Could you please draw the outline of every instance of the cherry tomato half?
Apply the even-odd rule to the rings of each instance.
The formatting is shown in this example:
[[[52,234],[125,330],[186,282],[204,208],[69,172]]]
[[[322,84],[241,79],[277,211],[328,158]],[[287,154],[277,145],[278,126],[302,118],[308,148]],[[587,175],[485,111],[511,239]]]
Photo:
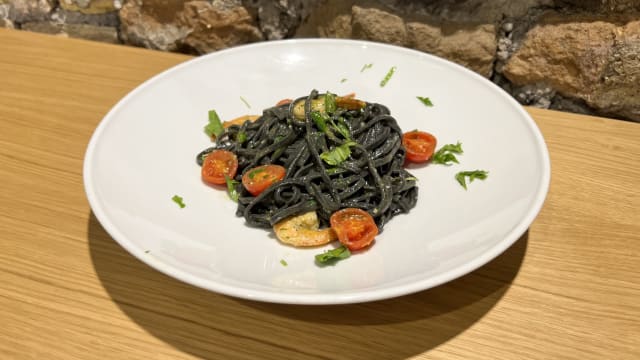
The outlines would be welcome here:
[[[437,143],[436,137],[429,133],[416,130],[403,134],[402,141],[406,149],[406,160],[415,163],[422,163],[428,161],[434,153]]]
[[[231,178],[235,177],[238,166],[238,160],[235,154],[226,150],[214,150],[204,159],[201,171],[202,179],[206,182],[212,184],[221,185],[226,183],[225,175]]]
[[[242,184],[253,196],[257,196],[263,191],[274,183],[283,179],[286,173],[286,169],[279,165],[271,165],[264,165],[253,168],[247,171],[242,178]]]
[[[378,233],[378,229],[372,216],[364,210],[356,208],[347,208],[336,211],[330,218],[330,225],[337,235],[340,242],[351,250],[358,250],[366,247],[371,244]]]

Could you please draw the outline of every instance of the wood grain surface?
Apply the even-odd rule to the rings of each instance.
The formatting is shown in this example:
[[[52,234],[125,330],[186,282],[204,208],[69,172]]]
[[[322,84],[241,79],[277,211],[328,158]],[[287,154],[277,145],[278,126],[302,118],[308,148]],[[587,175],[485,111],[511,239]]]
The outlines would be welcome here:
[[[82,183],[83,156],[92,132],[111,106],[142,81],[190,57],[10,30],[0,30],[0,211],[0,359],[408,359],[640,359],[640,125],[633,123],[528,108],[542,131],[550,151],[552,170],[550,190],[544,207],[526,234],[501,256],[475,272],[437,288],[394,299],[355,305],[327,306],[290,306],[241,300],[198,289],[157,272],[128,254],[105,231],[90,211]]]

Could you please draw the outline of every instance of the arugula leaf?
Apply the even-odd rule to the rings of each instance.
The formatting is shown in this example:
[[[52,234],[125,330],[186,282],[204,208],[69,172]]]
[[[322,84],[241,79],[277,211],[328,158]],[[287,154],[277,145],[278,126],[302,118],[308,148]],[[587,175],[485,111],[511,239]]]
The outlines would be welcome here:
[[[172,198],[172,199],[175,203],[179,205],[180,208],[184,208],[186,206],[183,201],[183,198],[177,195],[174,195]]]
[[[326,151],[320,154],[320,158],[330,165],[338,165],[344,161],[350,156],[351,152],[350,147],[358,144],[353,141],[348,141],[343,144],[334,148],[334,149]]]
[[[227,189],[229,196],[234,202],[238,202],[239,196],[239,194],[236,187],[239,183],[239,182],[231,178],[227,175],[225,174],[224,176],[226,181]]]
[[[436,164],[450,165],[452,163],[459,163],[455,155],[453,154],[462,154],[463,152],[462,145],[459,141],[455,144],[447,144],[442,147],[434,154],[432,158],[432,162]]]
[[[344,259],[349,258],[351,254],[348,248],[342,246],[335,249],[329,250],[323,253],[315,255],[315,259],[318,263],[323,264],[328,264]]]
[[[210,137],[218,137],[224,130],[222,123],[218,115],[215,110],[210,110],[208,113],[209,122],[204,128],[205,133]]]
[[[431,107],[433,107],[433,103],[431,101],[429,97],[425,97],[417,96],[416,98],[421,101],[424,105]]]
[[[383,79],[380,83],[380,87],[384,87],[388,82],[391,78],[395,72],[397,68],[398,67],[394,66],[390,68],[390,69],[387,73]]]
[[[482,170],[475,170],[473,171],[464,171],[458,172],[455,176],[455,178],[461,186],[463,186],[465,190],[467,189],[466,180],[467,176],[469,178],[469,182],[473,182],[475,179],[479,179],[483,180],[487,178],[488,176],[488,171]]]

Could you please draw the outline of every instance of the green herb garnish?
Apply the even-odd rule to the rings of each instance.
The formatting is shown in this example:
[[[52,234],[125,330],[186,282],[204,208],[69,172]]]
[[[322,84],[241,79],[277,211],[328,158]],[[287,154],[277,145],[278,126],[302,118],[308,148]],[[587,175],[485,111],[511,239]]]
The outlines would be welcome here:
[[[209,122],[204,128],[205,133],[210,137],[218,137],[224,130],[222,123],[220,119],[215,110],[210,110],[208,113],[208,118]]]
[[[284,266],[288,266],[288,263],[283,259],[281,259],[280,262],[280,264]]]
[[[239,194],[236,187],[239,183],[239,182],[231,178],[227,175],[225,173],[224,177],[226,182],[228,195],[234,202],[238,202],[239,196]]]
[[[350,253],[349,249],[344,246],[342,246],[335,249],[329,250],[323,253],[315,255],[315,260],[320,264],[329,264],[350,257],[351,253]]]
[[[483,180],[487,178],[488,176],[488,171],[482,170],[475,170],[473,171],[464,171],[458,172],[455,176],[455,178],[461,186],[463,186],[465,190],[467,189],[466,180],[467,176],[469,178],[469,182],[473,182],[475,179],[479,179]]]
[[[342,78],[340,81],[340,83],[343,83],[347,81],[347,79],[346,78]]]
[[[363,72],[368,69],[370,69],[373,65],[374,64],[371,63],[367,64],[363,65],[363,66],[360,72],[362,73]]]
[[[344,161],[350,156],[351,152],[350,147],[358,144],[353,141],[348,141],[343,144],[334,148],[334,149],[326,151],[320,154],[320,158],[328,164],[333,166],[338,165]]]
[[[183,198],[177,195],[174,195],[172,198],[172,199],[175,203],[179,205],[180,208],[184,208],[186,206],[183,201]]]
[[[240,96],[241,101],[249,108],[251,108],[250,104],[247,101],[244,97]]]
[[[350,131],[348,127],[344,118],[340,117],[337,120],[337,124],[328,114],[317,111],[311,111],[310,116],[316,126],[321,132],[326,133],[329,125],[337,132],[342,135],[344,139],[349,140],[350,138]]]
[[[430,99],[431,98],[418,96],[416,98],[422,102],[425,105],[432,108],[433,104]]]
[[[442,147],[434,154],[432,158],[432,162],[436,164],[450,165],[452,163],[459,163],[455,155],[453,154],[462,154],[463,150],[460,141],[455,144],[447,144]]]
[[[327,128],[327,124],[328,116],[325,114],[323,114],[318,111],[311,111],[310,116],[312,120],[313,120],[317,127],[320,131],[325,132]]]
[[[240,144],[244,143],[247,139],[247,135],[246,132],[242,131],[239,131],[236,136],[236,141]]]
[[[390,69],[387,73],[383,79],[380,83],[380,87],[384,87],[388,82],[391,78],[397,69],[396,66],[394,66],[390,68]]]
[[[346,139],[349,140],[350,138],[350,131],[348,127],[344,118],[340,117],[337,119],[337,123],[336,123],[332,121],[331,123],[333,128],[339,133]]]
[[[324,97],[325,112],[328,114],[332,114],[336,111],[337,107],[336,99],[336,95],[331,93],[327,92]]]
[[[263,167],[261,167],[254,170],[250,171],[248,175],[249,179],[253,180],[255,176],[259,174],[260,173],[265,172],[265,168]]]

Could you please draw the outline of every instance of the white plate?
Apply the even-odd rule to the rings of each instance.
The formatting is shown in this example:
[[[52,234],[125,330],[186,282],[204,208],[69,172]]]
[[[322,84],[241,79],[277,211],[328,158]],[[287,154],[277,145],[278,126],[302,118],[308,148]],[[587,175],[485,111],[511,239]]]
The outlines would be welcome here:
[[[230,296],[269,302],[304,304],[356,303],[394,297],[434,287],[468,273],[502,253],[526,231],[544,202],[550,178],[550,165],[546,145],[536,125],[518,103],[491,82],[462,67],[418,51],[370,42],[314,39],[267,42],[220,51],[185,62],[150,79],[122,99],[102,120],[88,146],[84,166],[85,191],[94,213],[109,234],[129,252],[157,270],[191,284]],[[391,220],[370,250],[328,267],[316,267],[313,256],[329,248],[299,249],[280,244],[269,230],[246,227],[243,219],[235,216],[236,204],[222,191],[215,190],[201,182],[195,154],[212,144],[203,132],[208,110],[215,109],[224,120],[260,111],[281,99],[307,95],[312,89],[343,94],[356,91],[358,98],[387,105],[404,130],[423,129],[436,135],[440,144],[462,142],[465,153],[457,166],[430,165],[410,171],[419,178],[420,193],[416,208]],[[467,192],[453,179],[458,170],[489,170],[489,177],[469,184]],[[398,67],[385,87],[379,84],[392,66]],[[182,196],[187,207],[181,209],[170,199],[176,194]],[[415,96],[428,96],[435,106],[426,108]],[[362,72],[364,64],[374,64]]]

